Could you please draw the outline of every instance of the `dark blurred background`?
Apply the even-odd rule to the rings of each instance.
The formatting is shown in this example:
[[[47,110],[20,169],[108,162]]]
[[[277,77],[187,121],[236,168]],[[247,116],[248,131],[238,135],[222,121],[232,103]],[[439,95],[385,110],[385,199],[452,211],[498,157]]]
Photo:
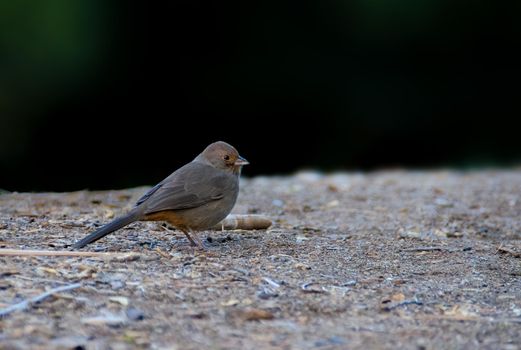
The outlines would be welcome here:
[[[521,2],[446,0],[261,1],[215,2],[188,0],[162,2],[89,0],[3,1],[0,6],[0,188],[21,191],[104,189],[154,184],[194,157],[211,141],[224,140],[234,144],[251,163],[244,175],[289,173],[304,168],[331,170],[367,170],[391,167],[455,167],[510,166],[521,161],[521,103],[520,86]]]

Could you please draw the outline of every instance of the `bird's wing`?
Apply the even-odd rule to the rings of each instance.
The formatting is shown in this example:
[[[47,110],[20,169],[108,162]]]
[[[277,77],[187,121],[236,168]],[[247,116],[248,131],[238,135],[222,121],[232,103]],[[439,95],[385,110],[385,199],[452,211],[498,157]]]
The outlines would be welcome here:
[[[153,187],[149,190],[140,198],[138,200],[135,205],[136,207],[143,203],[151,197],[163,184],[163,182],[161,182]]]
[[[171,183],[182,183],[184,177],[186,177],[187,173],[194,171],[198,164],[192,162],[185,165],[177,170],[162,181],[153,187],[149,190],[137,201],[135,205],[136,207],[145,202],[155,193],[162,187],[166,184]]]
[[[223,198],[225,193],[229,191],[235,191],[237,186],[237,179],[234,175],[226,173],[209,166],[196,163],[189,163],[153,188],[138,201],[139,204],[146,206],[145,213],[148,214],[165,210],[176,210],[193,208],[198,207],[209,202]]]

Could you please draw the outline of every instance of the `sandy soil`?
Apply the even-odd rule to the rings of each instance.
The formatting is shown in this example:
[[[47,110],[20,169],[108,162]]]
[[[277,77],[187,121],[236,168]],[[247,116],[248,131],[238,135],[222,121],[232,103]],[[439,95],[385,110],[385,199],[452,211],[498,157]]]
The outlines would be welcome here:
[[[288,177],[261,177],[243,180],[239,202],[233,212],[267,214],[275,223],[266,231],[203,232],[200,237],[209,237],[209,252],[193,251],[183,234],[170,232],[157,223],[134,223],[83,250],[134,253],[104,257],[38,257],[0,256],[0,310],[57,287],[81,282],[81,286],[55,295],[0,318],[0,348],[107,349],[147,348],[164,349],[355,349],[360,348],[447,349],[519,349],[521,342],[521,169],[462,173],[447,171],[425,172],[390,171],[365,174],[345,173],[326,175],[308,172]],[[100,225],[127,210],[146,188],[117,191],[32,194],[5,194],[0,197],[0,248],[61,250]]]

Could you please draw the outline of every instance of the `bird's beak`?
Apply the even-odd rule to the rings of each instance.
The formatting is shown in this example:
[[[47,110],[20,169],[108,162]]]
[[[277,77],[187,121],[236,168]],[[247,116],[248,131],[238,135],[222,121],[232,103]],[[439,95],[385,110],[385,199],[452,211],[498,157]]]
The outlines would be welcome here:
[[[239,166],[248,165],[249,163],[246,159],[240,156],[239,156],[235,162],[234,163],[235,166]]]

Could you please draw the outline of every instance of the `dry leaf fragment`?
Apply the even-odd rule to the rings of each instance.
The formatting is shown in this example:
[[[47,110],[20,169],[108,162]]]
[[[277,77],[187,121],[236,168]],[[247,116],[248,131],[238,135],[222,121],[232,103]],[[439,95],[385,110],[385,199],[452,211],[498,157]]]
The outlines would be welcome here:
[[[59,275],[59,272],[56,270],[52,268],[44,267],[37,267],[36,272],[36,273],[40,275],[51,274],[57,276]]]
[[[127,298],[123,296],[114,296],[109,298],[109,301],[120,304],[124,306],[128,306],[129,302],[128,298]]]
[[[246,321],[267,320],[269,320],[274,319],[274,315],[270,312],[265,310],[254,308],[250,309],[247,309],[243,311],[239,314],[242,319]]]
[[[406,299],[405,298],[405,297],[403,293],[399,293],[395,294],[391,296],[391,300],[395,302],[400,302]]]
[[[298,263],[294,264],[294,268],[300,270],[309,270],[312,268],[308,265],[300,262],[296,262]]]

